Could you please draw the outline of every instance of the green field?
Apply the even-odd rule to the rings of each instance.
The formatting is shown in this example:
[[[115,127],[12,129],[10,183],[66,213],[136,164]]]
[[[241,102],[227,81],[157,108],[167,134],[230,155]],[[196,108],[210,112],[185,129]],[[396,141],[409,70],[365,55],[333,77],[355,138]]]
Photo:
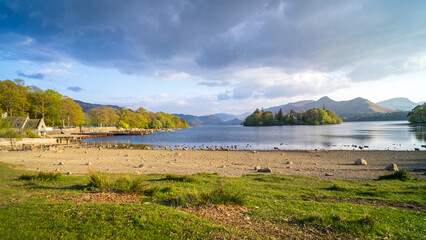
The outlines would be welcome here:
[[[19,170],[20,166],[12,166],[0,163],[0,239],[217,239],[339,239],[426,239],[426,182],[419,180],[402,181],[398,180],[369,181],[365,180],[322,180],[314,177],[279,175],[249,175],[241,177],[222,177],[215,174],[197,174],[189,176],[150,174],[141,176],[118,174],[95,173],[82,175],[68,175],[38,174],[34,172]]]

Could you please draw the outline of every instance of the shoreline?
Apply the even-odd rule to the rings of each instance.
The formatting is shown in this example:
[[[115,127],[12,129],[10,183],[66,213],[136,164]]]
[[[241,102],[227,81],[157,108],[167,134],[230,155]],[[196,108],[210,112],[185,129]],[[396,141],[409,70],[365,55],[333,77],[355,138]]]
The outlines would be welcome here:
[[[23,165],[29,170],[40,171],[55,171],[63,173],[86,173],[93,170],[101,172],[140,174],[177,174],[188,175],[198,173],[216,173],[223,176],[237,177],[247,174],[257,174],[256,167],[272,169],[270,174],[301,175],[312,176],[327,179],[376,179],[380,176],[393,173],[384,169],[389,165],[395,163],[399,169],[406,169],[414,177],[426,180],[426,151],[364,150],[243,150],[221,151],[199,150],[147,150],[126,148],[122,149],[82,144],[75,145],[60,145],[23,151],[0,151],[0,162]],[[355,165],[354,162],[360,158],[365,159],[369,165]]]

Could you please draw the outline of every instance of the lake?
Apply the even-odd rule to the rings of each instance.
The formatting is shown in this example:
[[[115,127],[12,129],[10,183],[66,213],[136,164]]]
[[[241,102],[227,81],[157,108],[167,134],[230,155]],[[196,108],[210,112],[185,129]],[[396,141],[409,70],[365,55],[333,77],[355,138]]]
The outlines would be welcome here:
[[[282,150],[304,150],[325,149],[334,150],[341,149],[346,150],[359,149],[359,146],[369,146],[363,150],[413,150],[418,147],[422,150],[426,150],[422,145],[426,144],[426,125],[411,126],[405,121],[383,121],[381,122],[345,122],[339,125],[309,126],[298,125],[292,126],[250,127],[244,127],[239,125],[221,126],[206,126],[177,130],[170,132],[159,132],[149,135],[123,136],[115,136],[87,139],[83,142],[103,142],[118,143],[147,144],[157,146],[168,146],[175,149],[175,145],[183,145],[192,147],[196,144],[198,149],[200,145],[208,146],[226,146],[237,145],[238,149],[263,150],[273,150],[275,146]]]

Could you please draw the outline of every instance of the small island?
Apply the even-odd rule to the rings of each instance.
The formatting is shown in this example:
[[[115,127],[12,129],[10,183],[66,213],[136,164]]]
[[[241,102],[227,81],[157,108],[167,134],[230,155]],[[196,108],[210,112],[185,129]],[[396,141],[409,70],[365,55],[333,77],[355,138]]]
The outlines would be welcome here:
[[[245,121],[243,123],[244,126],[272,126],[295,125],[319,125],[338,124],[342,124],[342,119],[335,113],[330,110],[320,109],[313,108],[306,111],[295,112],[294,110],[290,110],[288,113],[284,114],[281,108],[277,113],[273,113],[270,111],[265,111],[257,109],[254,113],[246,117]]]

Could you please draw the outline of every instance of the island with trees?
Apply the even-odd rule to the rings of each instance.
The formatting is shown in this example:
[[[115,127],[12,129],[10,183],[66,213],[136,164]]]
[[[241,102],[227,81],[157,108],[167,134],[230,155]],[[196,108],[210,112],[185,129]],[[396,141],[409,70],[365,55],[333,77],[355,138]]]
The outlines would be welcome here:
[[[246,117],[245,121],[243,123],[244,126],[272,126],[295,125],[317,125],[338,124],[342,124],[342,119],[335,113],[330,110],[320,109],[313,108],[306,111],[295,112],[294,110],[290,110],[288,113],[284,114],[281,108],[277,113],[273,113],[270,111],[265,111],[257,109],[254,113]]]

